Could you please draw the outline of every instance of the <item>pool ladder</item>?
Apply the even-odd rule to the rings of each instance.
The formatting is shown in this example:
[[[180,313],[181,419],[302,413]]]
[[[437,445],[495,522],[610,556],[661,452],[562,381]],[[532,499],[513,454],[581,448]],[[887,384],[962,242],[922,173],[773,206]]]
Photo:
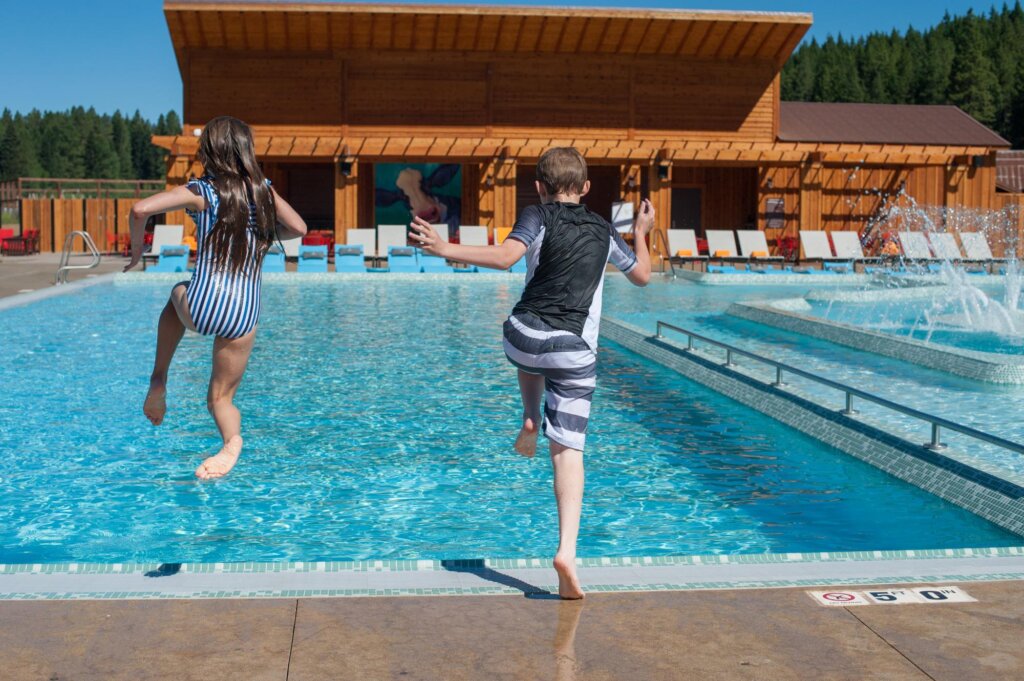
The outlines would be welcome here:
[[[736,367],[735,357],[739,356],[751,359],[775,369],[775,379],[771,386],[780,389],[786,386],[784,379],[786,374],[798,376],[843,393],[845,397],[845,406],[838,412],[851,418],[859,413],[854,407],[854,397],[925,422],[931,426],[931,436],[929,441],[922,444],[923,449],[939,452],[948,446],[940,441],[942,428],[1024,455],[1024,444],[1011,441],[950,420],[914,409],[862,390],[806,371],[682,328],[663,321],[657,321],[655,339],[664,340],[663,330],[667,329],[683,335],[687,338],[686,352],[695,352],[695,340],[726,350],[724,367],[731,369]]]
[[[659,229],[655,228],[652,231],[651,246],[654,247],[659,240],[663,249],[661,259],[661,272],[666,275],[665,266],[666,260],[669,265],[672,278],[676,278],[676,272],[674,264],[672,261],[672,255],[669,250],[666,234]]]
[[[87,269],[93,269],[97,267],[101,260],[101,256],[92,238],[87,232],[80,230],[76,230],[68,234],[65,240],[54,284],[58,285],[67,283],[68,274],[70,270]],[[72,265],[68,264],[72,255],[71,248],[76,235],[80,237],[92,256],[92,261],[86,265]]]

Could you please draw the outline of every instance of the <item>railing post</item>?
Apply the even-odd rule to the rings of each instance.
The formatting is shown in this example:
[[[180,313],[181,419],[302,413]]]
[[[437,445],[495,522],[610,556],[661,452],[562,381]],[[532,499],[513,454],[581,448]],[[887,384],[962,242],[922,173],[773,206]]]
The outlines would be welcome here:
[[[656,325],[656,336],[654,336],[658,339],[662,339],[663,337],[662,330],[662,326],[661,322],[657,322]]]
[[[853,408],[853,396],[851,392],[846,392],[846,402],[845,407],[840,413],[844,415],[849,416],[855,415],[859,412]]]
[[[694,351],[694,344],[693,337],[690,333],[687,336],[687,351],[692,352]]]
[[[781,367],[777,365],[776,370],[776,378],[775,382],[771,384],[774,387],[782,387],[787,384],[783,381],[783,371]]]
[[[934,451],[945,449],[946,445],[941,442],[941,435],[940,426],[936,423],[932,423],[931,436],[930,442],[924,444],[924,448]]]
[[[732,350],[727,348],[726,353],[726,360],[725,367],[731,367],[735,366],[735,365],[732,359]]]

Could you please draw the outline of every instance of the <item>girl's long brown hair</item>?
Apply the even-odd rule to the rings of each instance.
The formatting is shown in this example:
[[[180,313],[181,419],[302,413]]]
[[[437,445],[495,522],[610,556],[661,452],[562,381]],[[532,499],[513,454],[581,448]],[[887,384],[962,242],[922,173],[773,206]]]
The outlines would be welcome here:
[[[273,195],[256,160],[251,130],[244,122],[229,116],[221,116],[208,121],[201,135],[198,155],[220,198],[217,220],[205,239],[205,247],[210,249],[215,265],[234,274],[240,273],[249,261],[250,249],[247,233],[251,228],[255,237],[255,259],[258,267],[276,237],[276,212]],[[255,222],[250,228],[250,204],[255,205]]]

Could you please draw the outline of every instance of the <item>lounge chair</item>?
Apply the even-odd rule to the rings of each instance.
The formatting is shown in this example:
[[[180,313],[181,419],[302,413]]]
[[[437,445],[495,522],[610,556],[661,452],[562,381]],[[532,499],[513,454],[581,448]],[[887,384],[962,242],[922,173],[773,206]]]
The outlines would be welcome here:
[[[764,232],[757,230],[746,229],[736,231],[739,243],[741,255],[753,261],[782,261],[783,257],[779,255],[772,256],[769,250]]]
[[[327,246],[323,245],[300,245],[298,257],[298,266],[297,271],[301,273],[327,273],[328,255]]]
[[[421,249],[417,249],[417,256],[422,272],[429,273],[450,273],[454,271],[453,267],[447,264],[447,261],[441,257],[424,253]],[[447,224],[433,224],[432,226],[438,233],[445,242],[449,241],[449,229]]]
[[[362,244],[347,244],[334,246],[335,256],[335,272],[340,273],[364,273],[368,270],[365,265],[364,254],[364,249]]]
[[[995,258],[992,253],[990,246],[984,233],[978,232],[960,232],[960,240],[963,247],[963,251],[969,261],[983,264],[990,266],[995,263],[1004,263],[1009,260],[1005,258]]]
[[[280,244],[275,243],[271,245],[266,254],[263,261],[262,271],[265,273],[282,273],[286,271],[285,266],[285,256],[283,248]]]
[[[814,230],[800,230],[801,261],[821,263],[821,273],[838,273],[849,272],[853,270],[853,263],[848,259],[837,257],[833,252],[832,246],[829,242],[829,235],[826,231]]]
[[[672,264],[698,263],[706,264],[709,257],[699,254],[694,229],[668,229],[667,238],[669,251],[668,258]]]
[[[881,258],[864,256],[859,233],[852,231],[833,231],[829,233],[834,247],[837,258],[853,262],[854,269],[858,262],[864,264],[881,262]]]
[[[746,263],[749,258],[738,255],[734,232],[731,230],[707,230],[706,235],[708,243],[708,255],[710,261],[721,262],[741,262]]]
[[[157,263],[147,270],[151,272],[164,273],[187,272],[188,268],[189,250],[188,246],[182,245],[173,246],[165,245],[160,248]]]
[[[506,240],[512,231],[512,228],[495,228],[495,244],[501,244]],[[509,271],[513,273],[527,273],[528,269],[525,255],[511,266]]]
[[[487,228],[482,226],[478,226],[462,225],[459,230],[460,236],[460,244],[471,246],[487,246],[489,242]],[[452,270],[457,273],[470,273],[477,272],[481,269],[473,265],[464,267],[456,267]],[[487,268],[483,268],[493,272],[498,270]]]
[[[390,252],[392,248],[409,248],[406,225],[383,224],[377,226],[377,258],[386,258],[390,266],[391,259]]]
[[[922,263],[936,260],[935,256],[933,255],[927,238],[925,234],[921,232],[904,231],[899,233],[899,240],[902,251],[906,260]]]
[[[361,246],[363,250],[364,258],[370,258],[375,262],[378,256],[376,246],[376,230],[372,229],[348,229],[346,233],[346,245],[353,246]]]
[[[986,274],[988,270],[984,267],[966,267],[967,264],[979,264],[988,265],[987,261],[973,261],[969,259],[965,259],[958,246],[954,234],[946,232],[941,233],[931,232],[927,235],[933,251],[938,258],[954,263],[965,265],[965,270],[970,274]],[[935,269],[934,265],[929,265],[929,269]]]
[[[147,261],[154,261],[159,259],[161,250],[164,246],[170,246],[177,247],[182,245],[182,241],[184,234],[184,225],[155,225],[153,234],[153,238],[150,251],[142,256],[144,269]]]
[[[388,266],[388,270],[393,273],[417,273],[421,272],[421,267],[418,261],[416,249],[408,246],[390,246],[388,252],[387,258]]]
[[[298,259],[300,248],[302,244],[302,236],[298,237],[294,237],[290,239],[282,239],[281,241],[284,251],[284,257],[287,259]]]

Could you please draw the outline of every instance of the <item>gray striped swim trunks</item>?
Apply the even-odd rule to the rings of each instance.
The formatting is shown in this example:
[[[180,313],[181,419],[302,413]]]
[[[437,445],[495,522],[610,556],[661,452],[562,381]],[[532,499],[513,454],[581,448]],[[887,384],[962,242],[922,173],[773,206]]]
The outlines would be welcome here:
[[[546,395],[544,409],[544,433],[551,440],[570,448],[582,451],[584,447],[593,393],[596,385],[596,354],[581,337],[568,331],[556,330],[532,314],[524,313],[509,317],[504,324],[504,350],[510,362],[525,372],[544,376]]]

